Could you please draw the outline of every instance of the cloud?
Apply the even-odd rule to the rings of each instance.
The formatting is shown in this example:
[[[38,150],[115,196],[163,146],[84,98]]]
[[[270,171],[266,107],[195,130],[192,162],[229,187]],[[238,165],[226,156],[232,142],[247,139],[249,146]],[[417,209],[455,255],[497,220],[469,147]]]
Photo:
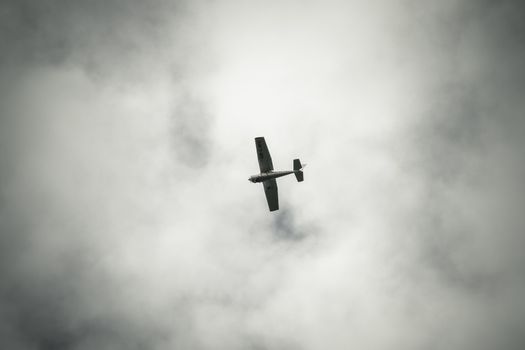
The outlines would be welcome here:
[[[207,2],[45,2],[6,2],[1,14],[0,155],[0,337],[4,349],[166,348],[202,349],[439,348],[464,349],[523,348],[523,290],[523,169],[522,144],[523,46],[519,5],[511,1],[494,4],[453,0],[444,2],[268,2],[262,5],[233,1]],[[296,156],[308,163],[303,184],[287,177],[279,181],[280,212],[268,214],[262,189],[245,180],[257,170],[252,138],[265,135],[276,167],[288,168]]]

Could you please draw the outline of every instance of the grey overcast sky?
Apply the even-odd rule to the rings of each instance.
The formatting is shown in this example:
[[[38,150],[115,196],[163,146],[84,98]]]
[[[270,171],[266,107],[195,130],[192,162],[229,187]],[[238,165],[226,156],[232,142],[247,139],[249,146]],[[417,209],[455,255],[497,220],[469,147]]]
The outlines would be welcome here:
[[[516,350],[525,348],[525,67],[525,9],[520,1],[386,1],[289,0],[249,1],[171,1],[167,0],[1,1],[0,12],[0,348],[14,350],[39,349],[382,349]],[[269,214],[261,186],[246,181],[258,169],[253,138],[265,135],[277,169],[290,168],[294,157],[308,163],[303,184],[290,177],[279,181],[281,211]]]

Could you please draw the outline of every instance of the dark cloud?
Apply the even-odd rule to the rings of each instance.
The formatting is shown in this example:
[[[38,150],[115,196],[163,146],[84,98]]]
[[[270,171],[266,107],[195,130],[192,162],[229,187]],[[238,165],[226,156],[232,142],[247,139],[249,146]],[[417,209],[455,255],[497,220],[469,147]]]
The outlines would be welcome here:
[[[173,114],[173,148],[178,160],[183,164],[193,168],[199,169],[203,167],[208,163],[212,146],[210,139],[210,130],[212,127],[212,120],[206,108],[204,103],[195,98],[190,96],[188,92],[184,92],[178,101],[176,109]]]
[[[520,151],[522,142],[518,135],[525,125],[522,115],[524,104],[514,96],[524,93],[525,81],[517,60],[523,57],[525,47],[521,34],[523,6],[514,1],[481,5],[470,3],[464,10],[455,42],[447,54],[450,58],[433,83],[429,87],[423,121],[411,132],[414,149],[410,169],[420,174],[425,190],[418,216],[417,231],[421,260],[425,268],[438,279],[436,288],[453,291],[462,298],[475,300],[477,318],[471,322],[480,322],[474,331],[478,339],[484,339],[484,344],[464,339],[457,348],[489,348],[493,347],[518,348],[523,347],[523,339],[517,333],[507,334],[507,327],[523,317],[523,309],[519,307],[513,311],[506,309],[508,305],[521,305],[520,300],[507,295],[508,288],[523,291],[521,270],[525,267],[519,251],[525,242],[521,234],[525,228],[525,222],[515,215],[517,208],[523,208],[524,187],[521,180],[525,163]]]
[[[42,3],[36,3],[29,1],[4,1],[1,14],[2,18],[1,39],[4,65],[9,62],[16,65],[25,64],[83,64],[91,68],[107,69],[106,65],[113,69],[126,64],[134,55],[155,49],[155,43],[161,43],[166,33],[164,23],[168,20],[167,16],[177,15],[178,11],[183,11],[183,6],[181,2],[156,1],[147,5],[138,1],[91,1],[87,3],[72,1],[53,0]]]
[[[109,210],[129,210],[109,198],[122,196],[123,192],[111,190],[108,181],[122,181],[121,176],[130,176],[118,169],[121,156],[111,121],[112,102],[97,94],[102,90],[129,83],[142,85],[145,75],[155,71],[155,66],[148,66],[162,55],[162,44],[168,40],[165,30],[167,19],[176,20],[182,4],[167,2],[144,3],[123,1],[93,2],[48,1],[41,3],[26,1],[2,2],[0,37],[2,84],[0,131],[2,136],[0,162],[0,240],[1,252],[0,311],[0,335],[2,348],[19,349],[103,349],[160,347],[168,338],[166,325],[159,321],[158,311],[129,295],[127,283],[112,273],[112,268],[102,262],[108,254],[115,254],[115,229],[108,226]],[[178,307],[175,301],[166,308],[177,314],[177,320],[184,320],[184,307]],[[134,192],[144,185],[131,181]],[[82,191],[82,186],[91,187],[92,194]],[[130,131],[129,127],[121,126],[120,132]],[[107,165],[106,160],[116,162],[115,166]],[[101,155],[99,145],[109,157]],[[92,149],[84,154],[83,146]]]
[[[414,168],[425,173],[423,178],[427,183],[429,205],[427,206],[434,214],[425,213],[424,217],[434,217],[433,221],[424,224],[436,228],[439,233],[447,232],[456,237],[456,242],[450,241],[451,237],[430,231],[432,235],[447,242],[442,250],[447,253],[453,251],[449,244],[469,244],[461,241],[466,237],[473,239],[480,233],[476,230],[491,230],[470,220],[484,222],[488,219],[475,212],[502,200],[493,191],[500,193],[505,188],[511,188],[518,193],[523,193],[523,186],[512,175],[506,176],[493,169],[500,169],[503,173],[514,172],[520,173],[524,165],[515,131],[525,127],[521,115],[523,104],[512,96],[525,88],[525,81],[519,78],[521,73],[517,65],[502,62],[501,57],[513,57],[525,47],[518,32],[521,6],[511,1],[473,9],[464,19],[463,31],[459,33],[461,39],[452,54],[456,62],[454,74],[441,76],[437,83],[429,91],[428,111],[423,120],[424,124],[413,133],[418,138],[413,142],[420,147],[414,152],[417,160]],[[498,211],[491,211],[495,216],[503,215],[505,211],[521,205],[520,201],[510,196]],[[473,211],[474,217],[459,217],[467,211]],[[496,238],[502,232],[491,232]],[[504,152],[504,158],[500,158],[500,152]],[[514,163],[512,167],[508,167],[508,162]]]

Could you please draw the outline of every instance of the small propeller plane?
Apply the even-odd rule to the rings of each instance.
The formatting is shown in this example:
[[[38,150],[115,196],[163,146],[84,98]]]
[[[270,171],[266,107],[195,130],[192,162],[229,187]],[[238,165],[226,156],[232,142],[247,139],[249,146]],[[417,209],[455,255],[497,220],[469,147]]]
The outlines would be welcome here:
[[[260,174],[250,176],[248,180],[254,183],[262,182],[264,189],[268,205],[270,211],[275,211],[279,209],[278,194],[278,186],[277,188],[276,178],[291,174],[294,174],[298,182],[302,182],[304,179],[304,175],[302,170],[306,164],[301,164],[300,159],[293,159],[293,170],[281,171],[274,171],[271,157],[267,146],[264,137],[256,137],[255,142],[258,161],[259,162]]]

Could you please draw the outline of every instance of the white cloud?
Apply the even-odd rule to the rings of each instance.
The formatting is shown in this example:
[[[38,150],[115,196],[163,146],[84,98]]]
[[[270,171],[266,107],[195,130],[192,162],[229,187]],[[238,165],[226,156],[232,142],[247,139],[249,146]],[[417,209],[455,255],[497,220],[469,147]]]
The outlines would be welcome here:
[[[464,2],[449,1],[439,5],[410,2],[268,2],[261,4],[228,1],[184,5],[159,2],[148,8],[116,2],[109,6],[63,7],[64,17],[28,5],[26,11],[43,32],[33,31],[21,15],[11,22],[13,49],[0,70],[13,80],[1,83],[1,221],[2,265],[0,333],[11,348],[226,348],[334,348],[492,348],[502,344],[518,348],[521,339],[516,330],[523,318],[521,307],[512,308],[522,291],[520,247],[523,222],[519,216],[522,163],[515,138],[504,140],[508,127],[487,117],[492,109],[504,112],[508,125],[523,126],[513,116],[522,109],[518,99],[504,106],[475,98],[495,91],[505,98],[509,89],[489,84],[494,62],[487,59],[470,71],[465,64],[483,50],[484,10]],[[258,170],[252,138],[265,135],[277,168],[288,168],[296,156],[308,163],[303,184],[287,177],[279,181],[281,212],[268,213],[262,189],[245,180]],[[463,21],[482,23],[463,29]],[[14,4],[12,14],[25,13]],[[505,20],[489,11],[499,24]]]

